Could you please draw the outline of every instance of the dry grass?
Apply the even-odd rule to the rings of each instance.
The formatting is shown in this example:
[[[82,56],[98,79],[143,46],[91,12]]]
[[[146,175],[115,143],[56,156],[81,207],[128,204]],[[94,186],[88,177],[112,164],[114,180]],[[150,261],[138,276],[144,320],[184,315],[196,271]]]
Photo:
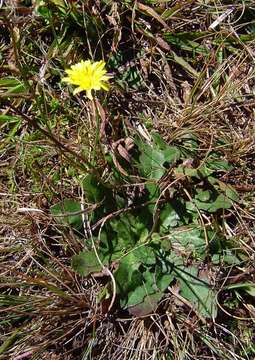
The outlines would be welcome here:
[[[213,31],[207,31],[211,23],[230,6],[228,1],[187,1],[181,2],[172,1],[114,2],[110,1],[84,2],[64,2],[65,11],[54,1],[44,1],[45,7],[38,8],[38,2],[3,1],[0,11],[0,68],[1,78],[13,77],[27,86],[15,90],[0,82],[0,97],[2,114],[12,117],[11,121],[0,120],[0,208],[0,359],[24,359],[101,359],[171,360],[208,359],[253,359],[255,355],[254,342],[254,297],[241,292],[234,295],[224,286],[240,283],[254,282],[255,154],[254,72],[255,40],[254,20],[255,8],[252,1],[233,3],[233,13]],[[240,266],[203,264],[211,274],[218,289],[219,314],[215,320],[203,319],[187,303],[183,305],[172,287],[161,301],[156,312],[142,318],[135,318],[119,308],[117,300],[111,314],[107,312],[108,302],[99,300],[107,281],[106,276],[82,278],[73,271],[70,258],[84,248],[84,237],[67,226],[54,221],[49,208],[64,197],[83,201],[82,181],[85,171],[93,171],[104,179],[112,177],[105,159],[105,154],[110,154],[115,144],[134,137],[137,132],[137,121],[144,123],[150,133],[157,130],[169,144],[175,144],[188,134],[197,136],[199,144],[199,159],[192,159],[203,164],[212,150],[233,165],[233,169],[219,178],[227,184],[231,184],[239,193],[240,199],[227,215],[209,216],[204,221],[219,227],[227,240],[247,256]],[[87,57],[104,58],[115,77],[110,94],[98,94],[102,107],[101,117],[104,122],[99,138],[95,130],[96,120],[93,109],[83,97],[73,97],[59,80],[66,65]],[[180,33],[202,32],[200,36],[182,38]]]

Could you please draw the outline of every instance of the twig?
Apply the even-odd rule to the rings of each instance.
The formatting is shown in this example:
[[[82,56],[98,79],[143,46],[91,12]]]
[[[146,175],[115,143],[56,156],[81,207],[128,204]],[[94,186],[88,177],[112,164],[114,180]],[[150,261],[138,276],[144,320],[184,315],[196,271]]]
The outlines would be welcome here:
[[[20,360],[24,358],[27,358],[29,355],[29,357],[34,353],[31,351],[26,351],[28,352],[24,352],[24,353],[14,357],[13,360]]]
[[[104,265],[98,255],[93,238],[92,236],[92,243],[94,251],[98,261],[102,267],[103,271],[110,276],[112,283],[112,297],[111,302],[108,308],[108,313],[111,310],[114,304],[116,297],[116,282],[114,277],[111,271],[105,266]],[[101,225],[100,228],[98,237],[99,237],[100,240],[102,229],[107,219],[105,217],[105,219]]]

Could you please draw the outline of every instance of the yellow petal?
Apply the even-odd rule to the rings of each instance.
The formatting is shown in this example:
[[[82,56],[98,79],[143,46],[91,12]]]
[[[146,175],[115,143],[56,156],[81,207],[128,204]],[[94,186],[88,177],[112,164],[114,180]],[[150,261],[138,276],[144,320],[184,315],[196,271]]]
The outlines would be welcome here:
[[[64,77],[64,79],[63,77],[61,81],[64,82],[70,82],[70,77]]]
[[[102,82],[101,85],[101,86],[105,91],[109,91],[110,87],[108,84]]]
[[[102,89],[108,91],[110,87],[106,82],[113,77],[109,74],[107,74],[107,70],[105,68],[105,63],[103,60],[95,62],[88,60],[82,60],[78,63],[73,65],[68,69],[65,70],[68,76],[65,77],[61,80],[63,81],[76,86],[76,87],[73,93],[76,94],[82,91],[86,91],[86,94],[89,99],[93,99],[92,94],[92,90],[98,90]]]
[[[74,96],[75,95],[80,92],[84,90],[80,87],[77,88],[75,88],[73,92]]]

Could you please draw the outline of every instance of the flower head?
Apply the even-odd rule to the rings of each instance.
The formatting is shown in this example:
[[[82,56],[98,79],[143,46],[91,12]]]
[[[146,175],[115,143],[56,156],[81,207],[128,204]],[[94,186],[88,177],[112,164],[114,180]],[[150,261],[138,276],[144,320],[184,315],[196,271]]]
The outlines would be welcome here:
[[[76,94],[82,91],[86,91],[87,97],[92,100],[92,95],[91,90],[100,90],[101,88],[107,91],[109,90],[109,86],[106,82],[112,77],[109,75],[105,75],[107,72],[105,68],[105,62],[103,61],[93,62],[89,60],[82,61],[74,65],[72,65],[70,69],[65,70],[68,76],[63,78],[62,81],[66,82],[70,84],[78,86],[79,87],[75,88],[73,93]]]

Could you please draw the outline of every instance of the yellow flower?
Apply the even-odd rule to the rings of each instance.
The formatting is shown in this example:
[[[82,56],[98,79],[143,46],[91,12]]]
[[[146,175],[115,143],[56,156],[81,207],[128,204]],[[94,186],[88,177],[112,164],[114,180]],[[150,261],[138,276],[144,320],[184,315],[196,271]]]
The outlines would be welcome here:
[[[107,91],[109,90],[109,86],[106,82],[112,77],[109,75],[104,75],[108,72],[105,69],[105,62],[103,61],[93,62],[89,60],[82,61],[74,65],[72,65],[70,69],[65,70],[68,76],[63,78],[62,81],[66,82],[70,84],[78,86],[79,87],[75,88],[73,93],[76,94],[82,91],[86,91],[87,97],[92,100],[93,99],[91,91],[94,90],[100,90],[101,88]]]

